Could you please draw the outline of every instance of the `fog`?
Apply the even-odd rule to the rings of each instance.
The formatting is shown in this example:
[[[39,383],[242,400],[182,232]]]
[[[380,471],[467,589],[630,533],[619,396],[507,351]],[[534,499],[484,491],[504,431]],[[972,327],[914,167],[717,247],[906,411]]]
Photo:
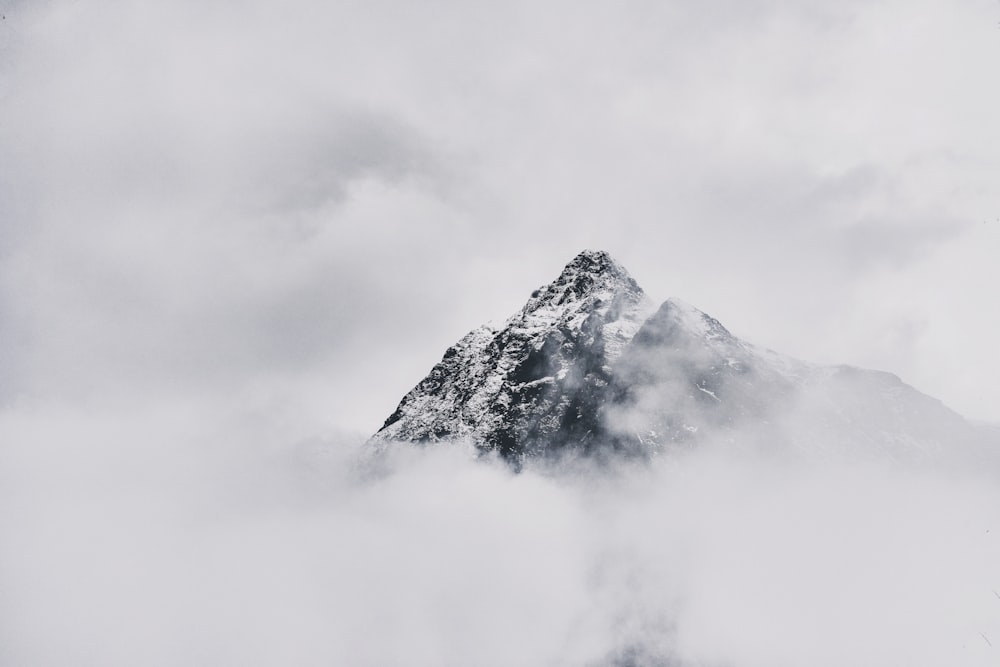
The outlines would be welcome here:
[[[0,0],[0,327],[0,402],[37,390],[78,397],[101,392],[240,392],[249,384],[326,406],[325,425],[371,432],[449,345],[478,324],[514,311],[581,248],[607,249],[656,299],[679,296],[722,321],[741,337],[801,358],[889,370],[967,416],[995,421],[1000,360],[992,351],[999,318],[993,287],[998,283],[1000,100],[994,93],[995,64],[1000,58],[996,5],[985,0],[854,0],[835,4],[803,0],[680,2],[436,2],[420,8],[396,1],[196,1]]]
[[[966,415],[994,421],[999,394],[995,296],[1000,221],[996,6],[984,0],[679,2],[430,2],[0,0],[0,665],[768,665],[994,665],[1000,645],[1000,474],[951,450],[922,463],[712,445],[601,470],[581,461],[514,472],[466,447],[391,447],[380,455],[363,445],[401,397],[463,333],[516,309],[582,247],[608,249],[655,297],[683,296],[749,340],[812,361],[890,370]]]
[[[719,446],[600,468],[582,463],[528,467],[520,474],[461,445],[394,446],[377,455],[351,434],[284,444],[259,427],[206,415],[195,406],[180,404],[138,414],[62,408],[7,410],[0,421],[0,529],[5,545],[0,556],[0,663],[15,665],[337,664],[464,665],[995,665],[1000,637],[1000,479],[994,471],[955,460],[929,465],[762,455]]]

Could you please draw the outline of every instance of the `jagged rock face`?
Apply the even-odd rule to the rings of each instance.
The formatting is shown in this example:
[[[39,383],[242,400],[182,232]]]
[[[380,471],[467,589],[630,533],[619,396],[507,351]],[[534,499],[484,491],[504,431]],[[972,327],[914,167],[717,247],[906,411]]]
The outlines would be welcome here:
[[[554,282],[535,291],[525,306],[496,331],[486,326],[473,331],[446,352],[443,359],[403,400],[375,437],[382,440],[431,441],[467,438],[483,449],[495,450],[511,461],[574,443],[584,443],[598,435],[598,412],[610,380],[611,367],[652,309],[652,304],[625,269],[603,252],[584,252],[572,260]]]
[[[644,455],[706,441],[737,442],[823,451],[849,444],[861,454],[922,455],[971,438],[969,424],[958,415],[889,374],[846,367],[818,367],[739,340],[715,319],[676,299],[667,300],[657,311],[626,270],[604,252],[585,251],[572,260],[554,282],[535,291],[525,306],[500,328],[480,327],[462,338],[404,399],[373,439],[421,442],[467,439],[484,451],[495,451],[517,466],[524,458],[570,451],[588,453],[610,449]]]

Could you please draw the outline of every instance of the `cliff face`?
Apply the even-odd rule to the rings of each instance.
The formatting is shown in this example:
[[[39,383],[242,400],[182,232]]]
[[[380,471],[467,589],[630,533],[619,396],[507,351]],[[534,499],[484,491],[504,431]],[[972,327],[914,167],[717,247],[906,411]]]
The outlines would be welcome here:
[[[599,430],[598,413],[611,379],[612,367],[652,309],[652,304],[624,268],[603,252],[587,252],[574,257],[555,281],[536,290],[523,308],[498,329],[479,327],[450,348],[428,376],[409,392],[375,437],[379,439],[422,442],[466,438],[485,449],[495,450],[510,460],[594,438]]]
[[[673,447],[688,447],[702,441],[787,447],[813,451],[852,448],[857,455],[924,456],[955,442],[973,439],[970,424],[939,402],[912,389],[890,374],[842,366],[822,368],[741,341],[713,318],[674,298],[656,308],[626,270],[603,251],[585,251],[573,259],[553,282],[534,291],[526,305],[498,328],[480,327],[462,338],[402,401],[373,439],[377,441],[433,442],[463,439],[517,464],[525,458],[571,451],[586,453],[609,450],[648,455]]]

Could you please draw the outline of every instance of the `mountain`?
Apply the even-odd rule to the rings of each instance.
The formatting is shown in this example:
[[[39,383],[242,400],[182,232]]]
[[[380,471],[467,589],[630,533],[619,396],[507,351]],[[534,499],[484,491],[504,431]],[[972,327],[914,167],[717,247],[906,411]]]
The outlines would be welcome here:
[[[675,447],[689,447],[706,442],[864,456],[927,457],[957,443],[975,441],[979,432],[959,415],[890,374],[844,366],[816,366],[737,339],[717,320],[677,299],[669,299],[657,309],[625,268],[603,251],[585,251],[576,256],[553,282],[534,291],[524,307],[498,328],[479,327],[448,349],[439,363],[403,399],[372,440],[421,442],[468,440],[484,452],[494,451],[517,467],[528,457],[574,453],[593,454],[613,451],[648,456]]]
[[[423,442],[466,438],[485,450],[495,450],[510,461],[586,440],[601,429],[597,419],[611,378],[612,366],[654,307],[627,271],[604,252],[585,251],[573,259],[554,282],[533,292],[526,305],[497,330],[486,326],[473,330],[448,350],[426,378],[410,391],[374,438],[378,439]]]

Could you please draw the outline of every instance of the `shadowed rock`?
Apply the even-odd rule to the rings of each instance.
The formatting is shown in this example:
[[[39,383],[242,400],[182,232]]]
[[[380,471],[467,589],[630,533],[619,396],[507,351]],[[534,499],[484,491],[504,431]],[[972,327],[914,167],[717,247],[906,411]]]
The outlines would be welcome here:
[[[603,251],[585,251],[576,256],[553,282],[534,291],[524,307],[498,328],[479,327],[447,350],[425,379],[406,395],[372,440],[424,443],[467,439],[483,452],[495,452],[518,468],[525,458],[615,452],[646,456],[674,447],[689,447],[705,441],[817,451],[853,449],[852,456],[926,457],[946,447],[975,441],[981,433],[957,414],[889,374],[843,366],[825,367],[809,364],[751,344],[732,335],[719,321],[677,299],[669,299],[657,311],[627,271]]]

